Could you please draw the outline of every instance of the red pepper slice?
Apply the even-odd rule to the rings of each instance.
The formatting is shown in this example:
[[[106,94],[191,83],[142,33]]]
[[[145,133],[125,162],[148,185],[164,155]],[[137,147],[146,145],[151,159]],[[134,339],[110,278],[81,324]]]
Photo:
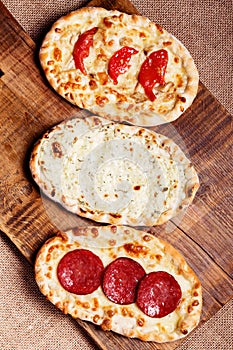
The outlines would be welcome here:
[[[96,32],[97,32],[98,28],[99,27],[93,27],[92,29],[88,30],[80,35],[74,46],[73,55],[74,60],[76,69],[80,69],[81,72],[85,75],[87,74],[85,69],[83,60],[89,55],[90,48],[93,44],[93,37]]]
[[[130,67],[129,61],[130,63],[131,56],[138,53],[138,50],[135,49],[127,46],[125,46],[120,49],[111,57],[109,61],[108,72],[114,83],[114,85],[118,83],[117,79],[120,74],[124,74]]]
[[[146,94],[151,101],[155,101],[156,97],[152,91],[156,83],[163,85],[164,83],[164,78],[167,66],[168,60],[168,54],[166,50],[162,49],[161,50],[155,51],[150,54],[143,63],[140,70],[138,79],[140,84],[143,86]]]

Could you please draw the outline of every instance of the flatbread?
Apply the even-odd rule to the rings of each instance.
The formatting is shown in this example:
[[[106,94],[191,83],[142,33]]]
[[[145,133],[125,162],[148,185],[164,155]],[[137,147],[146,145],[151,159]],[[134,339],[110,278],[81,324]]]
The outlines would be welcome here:
[[[106,331],[113,331],[128,337],[136,337],[144,341],[167,342],[177,340],[186,336],[197,326],[200,318],[202,306],[202,290],[200,282],[194,272],[187,264],[183,256],[169,244],[150,234],[127,227],[121,226],[106,226],[104,227],[94,227],[78,228],[68,231],[50,239],[42,246],[37,256],[35,264],[35,278],[40,290],[49,300],[66,314],[70,314],[72,317],[92,322]],[[140,310],[135,302],[128,305],[121,305],[113,302],[108,299],[100,286],[92,293],[84,295],[79,295],[69,292],[61,286],[57,276],[57,269],[60,261],[66,254],[77,249],[83,249],[88,250],[100,258],[105,268],[113,261],[120,257],[129,258],[140,264],[147,274],[160,271],[170,274],[177,282],[181,289],[182,297],[180,302],[174,311],[163,317],[159,318],[150,317]]]
[[[197,93],[199,77],[197,69],[190,54],[181,42],[160,26],[152,22],[147,18],[136,15],[130,15],[114,10],[109,11],[102,8],[90,8],[86,7],[70,13],[56,21],[42,43],[39,54],[41,65],[50,84],[59,94],[73,104],[86,109],[105,118],[117,121],[125,121],[137,125],[148,126],[157,125],[175,120],[191,105]],[[161,84],[157,83],[153,89],[156,99],[152,102],[145,93],[143,86],[139,83],[138,78],[142,64],[151,53],[162,49],[168,52],[168,62],[165,74],[165,82]],[[116,85],[109,75],[109,61],[116,52],[126,46],[135,49],[139,52],[132,55],[129,64],[129,69],[118,77],[118,81]],[[87,75],[76,69],[73,55],[74,47],[80,35],[95,27],[99,28],[93,37],[93,43],[87,56],[83,59]]]
[[[92,116],[84,119],[75,118],[61,123],[44,134],[33,149],[30,161],[30,167],[33,178],[47,196],[70,211],[81,216],[100,222],[115,224],[125,224],[133,226],[150,226],[162,224],[184,210],[192,201],[199,186],[198,176],[193,166],[178,146],[171,140],[162,135],[140,127],[118,124],[99,117]]]

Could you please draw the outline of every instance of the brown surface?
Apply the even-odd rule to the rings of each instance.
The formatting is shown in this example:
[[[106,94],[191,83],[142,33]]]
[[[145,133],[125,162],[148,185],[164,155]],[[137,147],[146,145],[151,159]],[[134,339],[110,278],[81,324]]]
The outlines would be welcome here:
[[[36,251],[45,239],[56,231],[62,221],[64,228],[74,223],[87,225],[88,221],[68,215],[48,201],[42,201],[38,190],[32,181],[28,169],[28,155],[33,143],[47,128],[69,116],[82,113],[59,97],[49,88],[40,71],[37,59],[37,49],[32,41],[1,5],[0,22],[1,37],[0,42],[1,51],[0,64],[2,75],[0,79],[1,99],[0,107],[1,113],[1,152],[0,156],[1,170],[0,183],[1,213],[0,227],[19,249],[28,260],[32,262]],[[232,271],[231,202],[230,183],[232,170],[230,151],[231,145],[231,116],[216,100],[204,86],[200,84],[199,93],[192,107],[171,126],[165,126],[155,129],[172,137],[177,143],[181,140],[200,177],[201,187],[192,206],[188,210],[181,222],[174,220],[170,225],[152,229],[156,234],[166,239],[182,252],[200,278],[204,288],[204,303],[202,323],[212,317],[232,296],[232,281],[229,277]],[[106,333],[84,322],[79,322],[103,349],[111,349],[127,348],[141,349],[142,343],[136,340],[129,340],[111,333]],[[180,342],[157,346],[160,349],[175,349]],[[133,7],[127,8],[127,2],[121,1],[121,10],[135,11]],[[143,343],[143,349],[155,349],[155,345],[151,343]],[[67,220],[60,220],[60,215]],[[110,1],[106,1],[109,7]]]

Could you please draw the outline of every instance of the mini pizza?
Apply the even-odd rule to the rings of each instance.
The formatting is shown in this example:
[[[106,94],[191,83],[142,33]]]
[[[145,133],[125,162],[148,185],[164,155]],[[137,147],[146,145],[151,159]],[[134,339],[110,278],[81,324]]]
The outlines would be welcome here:
[[[33,149],[30,161],[30,166],[33,178],[45,194],[54,201],[59,203],[69,211],[78,215],[100,222],[115,224],[125,224],[133,226],[150,226],[162,224],[184,210],[192,201],[199,186],[198,176],[193,166],[178,146],[171,140],[162,135],[141,127],[118,124],[95,116],[82,119],[77,118],[65,121],[46,132]]]
[[[135,15],[130,15],[114,10],[109,11],[102,8],[86,7],[68,14],[56,21],[46,36],[40,49],[40,59],[41,65],[50,84],[59,94],[73,104],[86,109],[102,117],[116,121],[126,121],[132,124],[144,126],[157,125],[175,120],[191,105],[197,93],[199,77],[197,69],[190,54],[181,42],[160,26],[141,16]]]
[[[173,341],[184,337],[188,334],[198,325],[202,307],[202,291],[200,282],[181,254],[169,244],[158,238],[145,232],[122,226],[106,226],[104,227],[96,227],[76,228],[49,239],[41,248],[37,256],[35,264],[35,278],[40,290],[55,306],[73,317],[94,323],[106,331],[112,331],[127,337],[138,338],[144,341],[154,341],[159,343]]]

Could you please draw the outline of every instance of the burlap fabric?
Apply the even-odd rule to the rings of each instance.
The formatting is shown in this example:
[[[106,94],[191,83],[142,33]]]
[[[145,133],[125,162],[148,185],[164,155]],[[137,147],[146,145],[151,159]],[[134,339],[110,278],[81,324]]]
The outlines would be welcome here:
[[[0,234],[0,243],[0,350],[73,350],[84,349],[91,350],[97,348],[90,338],[77,326],[76,322],[67,316],[63,315],[40,294],[34,280],[33,269],[4,234]],[[233,113],[232,92],[233,80],[232,23],[233,5],[232,0],[155,0],[133,0],[134,4],[142,14],[159,23],[176,36],[185,44],[193,56],[198,67],[201,81],[229,111]],[[33,39],[39,43],[53,21],[62,15],[81,6],[86,2],[71,0],[58,0],[53,2],[46,0],[1,0]],[[182,350],[229,350],[233,349],[232,341],[233,337],[232,327],[233,321],[233,304],[230,300],[215,316],[191,334],[177,349]]]

